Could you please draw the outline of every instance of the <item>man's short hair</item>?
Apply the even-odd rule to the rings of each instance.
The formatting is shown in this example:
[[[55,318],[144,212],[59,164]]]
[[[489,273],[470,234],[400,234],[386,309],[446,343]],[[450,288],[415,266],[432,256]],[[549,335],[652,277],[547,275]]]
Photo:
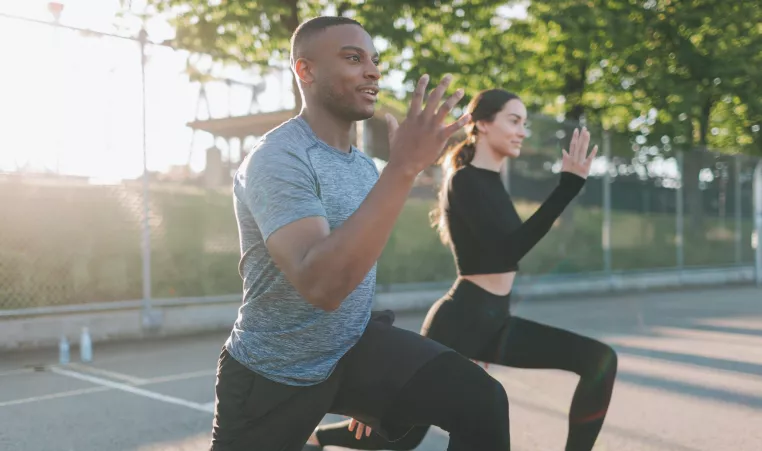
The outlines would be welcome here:
[[[292,36],[291,41],[291,53],[290,57],[292,66],[296,60],[303,56],[302,52],[305,45],[307,43],[319,33],[332,26],[348,24],[362,26],[358,21],[347,17],[339,16],[319,16],[303,22],[297,27]]]

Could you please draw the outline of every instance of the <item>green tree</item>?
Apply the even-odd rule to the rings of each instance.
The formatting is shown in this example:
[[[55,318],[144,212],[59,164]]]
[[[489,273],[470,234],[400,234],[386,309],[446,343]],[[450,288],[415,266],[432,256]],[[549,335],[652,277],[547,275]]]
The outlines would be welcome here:
[[[393,69],[400,59],[395,57],[403,49],[397,44],[415,42],[412,24],[424,22],[430,11],[451,8],[462,1],[380,0],[313,1],[299,0],[220,0],[212,2],[205,0],[148,0],[158,12],[167,13],[177,33],[172,43],[191,52],[208,55],[218,62],[231,63],[245,67],[268,67],[277,62],[283,63],[289,60],[289,40],[299,23],[308,18],[327,13],[352,17],[360,21],[372,36],[382,38],[389,46],[390,58],[382,62],[381,70]],[[296,110],[300,109],[300,97],[296,95]],[[294,92],[298,92],[295,81],[292,76]],[[477,6],[486,2],[475,2]]]
[[[698,179],[700,171],[711,164],[705,151],[710,148],[734,152],[741,150],[751,151],[760,149],[760,135],[753,132],[760,119],[759,74],[762,67],[759,49],[762,45],[762,9],[756,4],[715,0],[696,0],[684,2],[650,0],[642,5],[628,2],[609,24],[609,32],[615,42],[614,51],[606,62],[605,78],[610,86],[619,86],[630,94],[633,102],[624,106],[632,118],[631,131],[640,136],[639,141],[643,145],[684,151],[695,150],[700,152],[685,155],[683,171],[686,205],[691,218],[690,224],[700,230],[703,222],[701,196]]]

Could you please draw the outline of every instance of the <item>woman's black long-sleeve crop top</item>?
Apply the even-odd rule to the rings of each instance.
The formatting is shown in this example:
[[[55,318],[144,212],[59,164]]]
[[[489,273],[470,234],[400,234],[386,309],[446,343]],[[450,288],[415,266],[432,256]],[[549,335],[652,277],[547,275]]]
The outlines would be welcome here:
[[[584,186],[585,179],[569,172],[562,172],[557,186],[534,214],[523,223],[514,206],[511,197],[505,190],[499,172],[467,165],[455,171],[449,181],[447,196],[443,206],[443,212],[449,227],[450,244],[459,275],[489,274],[510,272],[518,270],[519,262],[547,233],[563,211]]]

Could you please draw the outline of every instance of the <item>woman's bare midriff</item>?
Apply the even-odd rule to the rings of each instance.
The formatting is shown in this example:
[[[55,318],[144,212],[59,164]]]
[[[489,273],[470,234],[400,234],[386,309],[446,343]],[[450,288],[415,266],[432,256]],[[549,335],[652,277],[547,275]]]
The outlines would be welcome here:
[[[509,273],[489,274],[484,274],[461,276],[461,278],[468,280],[485,290],[493,294],[503,296],[508,294],[511,292],[516,274],[516,272],[507,272]]]

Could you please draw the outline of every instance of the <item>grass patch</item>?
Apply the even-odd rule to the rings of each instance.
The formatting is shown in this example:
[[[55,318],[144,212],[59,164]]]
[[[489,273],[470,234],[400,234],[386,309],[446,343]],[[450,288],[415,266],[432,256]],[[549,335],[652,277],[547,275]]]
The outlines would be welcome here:
[[[0,227],[0,309],[6,309],[136,299],[142,298],[142,270],[141,247],[142,206],[139,185],[99,186],[36,185],[19,183],[4,183],[0,189],[0,208],[4,215]],[[240,292],[242,284],[237,268],[239,257],[238,233],[229,192],[189,188],[152,186],[150,210],[152,295],[158,297],[220,295]],[[452,281],[455,275],[455,266],[449,249],[441,243],[428,218],[434,199],[410,198],[406,204],[378,264],[379,285],[406,283]],[[600,209],[572,206],[567,214],[556,222],[552,230],[521,262],[521,272],[536,275],[600,271],[604,268],[601,235],[602,213]],[[674,267],[676,263],[675,222],[674,216],[613,211],[612,216],[612,269],[623,270]],[[685,266],[705,266],[735,263],[735,221],[707,217],[698,231],[686,219]],[[750,245],[751,221],[742,223],[743,232],[742,255],[744,263],[751,263],[753,256]],[[519,201],[516,208],[524,219],[532,214],[539,205]]]

